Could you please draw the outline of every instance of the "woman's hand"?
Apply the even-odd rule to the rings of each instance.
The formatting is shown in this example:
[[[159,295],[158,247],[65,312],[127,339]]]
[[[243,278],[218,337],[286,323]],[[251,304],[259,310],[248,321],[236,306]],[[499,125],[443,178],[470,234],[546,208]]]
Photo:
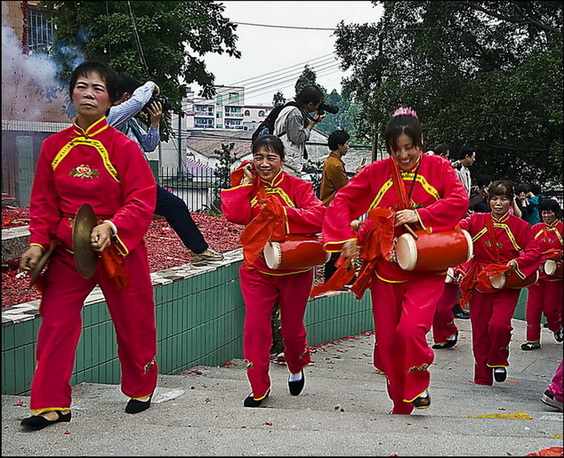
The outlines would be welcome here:
[[[40,246],[33,245],[28,248],[21,256],[20,260],[19,269],[26,271],[31,271],[36,267],[43,255],[44,251]]]
[[[246,184],[250,184],[254,183],[255,177],[253,173],[254,166],[252,164],[248,164],[243,167],[243,168],[244,175],[240,185]]]
[[[347,241],[343,246],[342,252],[342,256],[346,259],[351,259],[358,256],[358,245],[356,240],[350,240],[352,241]]]
[[[395,226],[399,226],[408,223],[415,223],[419,222],[416,210],[406,209],[405,210],[401,210],[396,213],[395,218]]]
[[[513,272],[518,268],[518,264],[516,260],[514,259],[513,259],[506,263],[508,264],[505,264],[511,268],[509,270],[505,272],[505,275],[507,275]]]
[[[353,230],[353,231],[357,232],[359,229],[361,225],[361,221],[357,219],[353,219],[355,220],[351,221],[350,226]]]
[[[111,241],[112,229],[108,224],[103,223],[98,225],[93,228],[90,237],[90,245],[94,251],[101,252],[110,245]]]

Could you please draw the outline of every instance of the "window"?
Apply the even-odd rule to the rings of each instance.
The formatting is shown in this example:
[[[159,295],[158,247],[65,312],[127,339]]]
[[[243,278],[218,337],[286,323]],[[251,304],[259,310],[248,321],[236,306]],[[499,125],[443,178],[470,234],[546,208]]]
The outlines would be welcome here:
[[[258,116],[261,117],[265,117],[265,113],[264,110],[260,110],[258,113]]]
[[[197,128],[213,128],[214,124],[214,120],[213,119],[205,118],[195,118],[194,121],[194,127]]]
[[[247,117],[250,116],[250,110],[245,110],[244,115],[245,116]]]
[[[231,92],[230,94],[229,92],[229,101],[230,103],[234,103],[238,104],[239,102],[239,94],[235,92]]]
[[[28,45],[30,53],[49,53],[53,44],[54,24],[52,19],[49,19],[45,10],[35,7],[30,5],[28,11]]]

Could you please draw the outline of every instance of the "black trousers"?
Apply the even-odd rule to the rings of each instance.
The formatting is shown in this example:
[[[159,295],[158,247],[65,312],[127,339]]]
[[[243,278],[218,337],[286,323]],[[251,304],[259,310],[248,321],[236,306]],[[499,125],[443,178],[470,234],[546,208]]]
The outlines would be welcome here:
[[[192,218],[184,201],[161,186],[157,184],[157,200],[155,213],[165,218],[168,223],[180,238],[186,247],[195,253],[201,253],[207,249],[208,245],[199,229]]]

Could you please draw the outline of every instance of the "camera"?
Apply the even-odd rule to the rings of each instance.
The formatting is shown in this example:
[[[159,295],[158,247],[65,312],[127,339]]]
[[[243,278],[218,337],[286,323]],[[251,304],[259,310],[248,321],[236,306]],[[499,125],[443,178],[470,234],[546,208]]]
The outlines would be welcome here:
[[[148,114],[149,114],[148,109],[152,102],[158,102],[161,104],[163,112],[164,113],[168,111],[172,108],[170,102],[166,96],[162,95],[157,95],[159,96],[152,96],[151,98],[143,108],[142,111],[143,111]]]
[[[330,112],[328,113],[334,114],[338,113],[339,109],[337,106],[329,104],[325,102],[322,102],[317,111],[318,114],[321,115],[325,114],[325,112]]]

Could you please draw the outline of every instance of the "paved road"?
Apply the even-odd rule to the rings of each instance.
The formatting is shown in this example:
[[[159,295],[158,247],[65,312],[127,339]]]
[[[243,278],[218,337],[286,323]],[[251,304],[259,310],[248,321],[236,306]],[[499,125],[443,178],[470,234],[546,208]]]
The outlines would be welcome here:
[[[525,322],[515,319],[508,381],[491,387],[477,386],[472,383],[472,358],[469,320],[457,320],[461,334],[459,343],[452,349],[437,351],[432,370],[431,394],[433,406],[408,416],[390,415],[391,403],[386,393],[384,376],[377,373],[371,365],[373,337],[370,333],[349,337],[314,348],[313,363],[306,370],[306,387],[299,397],[290,396],[287,390],[287,370],[285,366],[271,365],[273,386],[271,395],[260,408],[243,408],[242,403],[249,390],[242,361],[234,360],[221,367],[196,367],[178,376],[161,376],[151,409],[136,415],[124,413],[126,398],[115,385],[81,384],[73,388],[73,422],[57,424],[37,432],[22,432],[17,419],[27,416],[29,396],[2,396],[2,456],[355,456],[521,456],[555,446],[562,447],[562,413],[545,406],[539,399],[562,356],[562,344],[557,343],[547,329],[542,330],[542,350],[528,352],[519,349],[525,337]]]

